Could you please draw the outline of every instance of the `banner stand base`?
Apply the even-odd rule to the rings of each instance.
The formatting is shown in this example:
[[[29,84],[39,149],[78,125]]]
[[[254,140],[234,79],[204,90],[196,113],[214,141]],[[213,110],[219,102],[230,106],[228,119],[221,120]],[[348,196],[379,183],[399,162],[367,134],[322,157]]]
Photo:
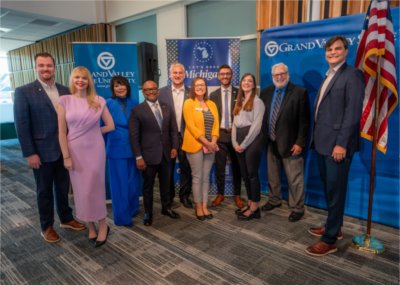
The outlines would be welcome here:
[[[352,238],[352,242],[351,246],[356,249],[367,252],[371,254],[379,254],[383,252],[384,252],[384,247],[382,243],[379,240],[372,236],[368,235],[363,235],[359,236],[355,236]]]

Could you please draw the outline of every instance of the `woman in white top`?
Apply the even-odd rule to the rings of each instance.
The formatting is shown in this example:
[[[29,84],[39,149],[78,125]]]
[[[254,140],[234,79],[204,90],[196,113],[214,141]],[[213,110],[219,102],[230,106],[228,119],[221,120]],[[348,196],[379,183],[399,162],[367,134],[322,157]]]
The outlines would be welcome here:
[[[256,83],[254,75],[247,73],[241,77],[239,90],[235,106],[233,113],[234,117],[232,129],[232,144],[236,151],[238,157],[241,174],[244,180],[248,198],[248,205],[243,209],[239,209],[236,211],[239,220],[249,220],[261,217],[259,208],[260,196],[260,181],[258,172],[261,158],[264,141],[261,129],[263,117],[265,109],[264,103],[259,98],[256,93]]]

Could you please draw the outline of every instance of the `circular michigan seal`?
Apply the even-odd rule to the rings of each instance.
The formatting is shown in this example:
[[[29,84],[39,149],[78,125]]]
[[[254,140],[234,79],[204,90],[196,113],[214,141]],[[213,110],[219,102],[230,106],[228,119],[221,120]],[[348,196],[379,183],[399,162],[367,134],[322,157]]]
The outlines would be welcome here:
[[[209,61],[213,58],[214,51],[211,45],[206,41],[197,41],[193,49],[193,54],[196,60],[197,61],[201,63],[205,63]]]

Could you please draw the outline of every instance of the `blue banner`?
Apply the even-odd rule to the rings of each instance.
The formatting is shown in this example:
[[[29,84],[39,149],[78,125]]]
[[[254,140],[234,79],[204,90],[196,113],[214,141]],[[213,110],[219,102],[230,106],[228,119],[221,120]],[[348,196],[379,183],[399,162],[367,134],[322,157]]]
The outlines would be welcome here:
[[[262,33],[260,43],[260,67],[261,89],[272,84],[271,68],[275,63],[284,62],[289,68],[291,82],[303,86],[308,90],[310,98],[310,110],[312,110],[319,87],[329,67],[325,59],[324,44],[332,35],[343,35],[348,39],[349,47],[347,62],[354,65],[360,34],[365,16],[364,13],[354,15],[268,29]],[[375,189],[373,209],[373,221],[393,226],[399,227],[399,112],[398,106],[389,118],[389,134],[387,152],[385,156],[378,151],[376,159],[376,168]],[[346,215],[367,219],[368,210],[369,186],[371,160],[371,142],[362,139],[362,151],[354,156],[350,173],[345,212]],[[309,150],[306,158],[305,171],[306,193],[305,203],[315,207],[326,208],[325,198],[322,185],[319,176],[315,152]],[[395,46],[397,62],[397,76],[399,80],[399,8],[392,8],[392,14],[395,36]],[[261,177],[265,177],[262,182],[263,191],[267,191],[266,170],[265,159],[261,170]]]
[[[233,70],[233,76],[232,81],[233,85],[238,85],[240,78],[240,38],[191,38],[187,39],[166,39],[167,49],[167,58],[168,68],[173,63],[179,62],[185,66],[186,72],[185,85],[190,86],[192,79],[199,76],[205,78],[208,86],[219,86],[220,84],[217,77],[217,72],[220,65],[225,64],[229,64]]]
[[[131,87],[131,98],[137,103],[139,103],[138,86],[138,70],[137,47],[135,43],[73,43],[74,61],[74,66],[84,66],[90,70],[95,84],[97,94],[98,94],[105,98],[111,97],[110,82],[112,77],[116,75],[121,75],[127,78]]]
[[[217,77],[218,69],[222,64],[229,64],[233,71],[232,84],[238,86],[240,79],[240,38],[189,38],[185,39],[166,39],[167,51],[167,55],[168,71],[171,64],[178,62],[185,66],[186,74],[184,85],[189,87],[193,78],[202,77],[207,81],[208,89],[209,93],[220,87],[220,83]],[[233,195],[232,172],[230,162],[227,162],[225,180],[225,196]],[[217,188],[216,184],[215,171],[213,166],[210,176],[210,195],[217,195]],[[179,178],[180,166],[177,162],[174,172],[174,179],[175,189],[179,189]],[[167,84],[172,84],[169,79]]]

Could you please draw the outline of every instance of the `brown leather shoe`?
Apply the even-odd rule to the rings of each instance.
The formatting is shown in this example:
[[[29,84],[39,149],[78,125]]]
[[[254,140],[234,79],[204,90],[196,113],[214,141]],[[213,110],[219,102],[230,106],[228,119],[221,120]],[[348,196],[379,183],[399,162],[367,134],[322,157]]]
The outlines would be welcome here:
[[[239,195],[235,195],[234,198],[235,203],[237,207],[237,208],[242,209],[244,206],[244,204],[242,199]]]
[[[86,229],[86,226],[83,224],[73,219],[73,220],[70,221],[66,223],[61,223],[60,226],[62,228],[71,229],[76,231],[80,231]]]
[[[312,235],[317,237],[321,237],[325,232],[325,227],[313,227],[315,228],[311,228],[307,231]],[[336,237],[337,240],[342,240],[343,238],[343,234],[340,229]]]
[[[322,241],[319,241],[310,246],[305,250],[306,253],[313,256],[324,256],[328,254],[333,253],[337,251],[337,248],[335,244],[328,244]]]
[[[41,232],[41,236],[48,242],[51,243],[55,243],[59,241],[60,240],[60,236],[57,233],[53,228],[52,226],[49,226],[46,230]]]
[[[224,195],[218,194],[214,200],[212,202],[212,206],[219,206],[224,200]]]

